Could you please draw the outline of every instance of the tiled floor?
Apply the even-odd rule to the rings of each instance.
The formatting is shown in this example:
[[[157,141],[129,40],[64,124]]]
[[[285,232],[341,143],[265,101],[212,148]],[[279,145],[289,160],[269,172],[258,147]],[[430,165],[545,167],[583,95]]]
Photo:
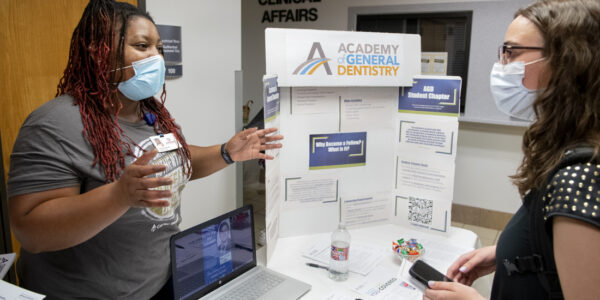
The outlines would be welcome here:
[[[248,204],[252,204],[254,208],[255,230],[258,247],[262,246],[264,242],[260,237],[264,238],[265,222],[265,185],[256,180],[257,176],[249,176],[245,172],[243,189],[244,191],[244,205]],[[472,231],[479,236],[482,246],[483,247],[497,244],[496,243],[501,231],[497,230],[473,225],[456,222],[452,222],[452,226],[466,229]],[[473,285],[483,296],[489,299],[493,277],[493,273],[477,280]]]

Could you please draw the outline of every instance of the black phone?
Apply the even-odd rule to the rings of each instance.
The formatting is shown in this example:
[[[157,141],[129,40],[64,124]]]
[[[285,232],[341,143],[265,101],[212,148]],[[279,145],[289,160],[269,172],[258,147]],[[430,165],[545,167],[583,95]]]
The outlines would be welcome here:
[[[421,260],[416,260],[412,266],[409,270],[409,274],[420,282],[426,287],[429,288],[428,281],[443,281],[452,282],[452,280],[425,262]]]

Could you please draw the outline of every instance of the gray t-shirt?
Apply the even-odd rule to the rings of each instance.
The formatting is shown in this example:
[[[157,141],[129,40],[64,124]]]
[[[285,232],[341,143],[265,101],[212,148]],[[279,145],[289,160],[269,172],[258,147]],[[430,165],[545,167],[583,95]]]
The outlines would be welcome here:
[[[150,164],[166,164],[168,169],[156,176],[170,176],[173,180],[171,206],[163,208],[131,208],[117,220],[88,241],[64,250],[34,254],[22,249],[17,265],[19,278],[23,287],[48,295],[48,299],[94,298],[99,299],[149,299],[167,282],[170,272],[169,237],[179,231],[181,193],[188,179],[184,174],[180,157],[175,151],[159,153]],[[73,104],[73,97],[61,96],[50,101],[31,113],[22,126],[11,155],[8,189],[8,197],[66,187],[80,186],[81,194],[105,184],[104,172],[98,164],[92,167],[94,156],[92,148],[83,134],[83,125],[78,106]],[[156,135],[153,128],[143,121],[132,123],[119,120],[119,124],[127,136],[140,146],[132,146],[136,157],[142,154],[142,149],[149,150],[155,148],[149,138]],[[134,157],[126,157],[126,165],[134,161]]]

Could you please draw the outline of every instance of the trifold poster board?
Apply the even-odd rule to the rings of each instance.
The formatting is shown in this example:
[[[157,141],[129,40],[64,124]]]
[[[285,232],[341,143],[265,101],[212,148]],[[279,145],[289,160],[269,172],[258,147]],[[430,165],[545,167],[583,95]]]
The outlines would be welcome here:
[[[461,80],[457,77],[420,75],[421,62],[420,39],[419,35],[286,29],[266,29],[267,75],[263,79],[264,90],[265,128],[276,126],[284,137],[282,149],[266,151],[276,158],[266,162],[266,231],[267,263],[279,237],[293,236],[333,231],[341,220],[351,227],[388,223],[416,226],[425,230],[443,233],[449,229],[453,191]]]

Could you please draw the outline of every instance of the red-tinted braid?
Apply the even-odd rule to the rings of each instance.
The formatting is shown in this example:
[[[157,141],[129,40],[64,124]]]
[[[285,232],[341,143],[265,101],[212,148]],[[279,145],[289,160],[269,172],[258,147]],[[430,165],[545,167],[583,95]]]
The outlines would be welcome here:
[[[118,99],[116,85],[111,82],[111,59],[115,59],[122,64],[123,43],[119,42],[118,47],[114,47],[115,26],[117,14],[120,13],[122,18],[121,24],[126,24],[130,15],[137,14],[152,19],[138,12],[125,11],[117,12],[115,6],[124,4],[116,4],[112,1],[90,1],[84,12],[82,17],[72,36],[68,64],[60,81],[57,88],[57,96],[65,94],[72,96],[79,107],[84,129],[83,134],[90,144],[94,153],[93,168],[98,162],[104,171],[106,182],[115,181],[125,167],[125,156],[134,154],[131,147],[132,140],[126,136],[116,120],[122,105]],[[155,98],[145,99],[143,103],[157,103],[157,105],[146,104],[147,110],[151,111],[157,115],[158,121],[155,126],[155,132],[173,132],[184,149],[179,152],[184,162],[184,170],[187,175],[191,173],[189,148],[164,105],[166,94],[164,89],[160,104]],[[115,49],[116,57],[111,58],[111,49]],[[121,32],[125,32],[126,26],[122,26]]]

